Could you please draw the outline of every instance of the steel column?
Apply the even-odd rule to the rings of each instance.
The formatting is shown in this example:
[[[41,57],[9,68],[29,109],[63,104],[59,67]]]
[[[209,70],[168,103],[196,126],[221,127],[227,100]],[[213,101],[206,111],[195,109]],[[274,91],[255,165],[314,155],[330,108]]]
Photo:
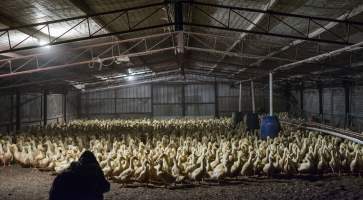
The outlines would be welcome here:
[[[303,107],[304,101],[303,103],[304,99],[304,85],[302,81],[300,84],[300,90],[299,88],[300,96],[300,107],[301,115],[303,115],[304,109],[304,105]]]
[[[323,122],[324,121],[323,112],[323,88],[321,83],[319,81],[317,85],[318,86],[318,90],[319,102],[319,114],[321,118],[321,122]]]
[[[273,75],[271,71],[269,74],[269,113],[271,117],[273,114]]]
[[[153,103],[154,105],[153,100],[153,93],[154,95],[153,88],[153,84],[151,81],[150,86],[150,97],[151,95],[150,99],[151,109],[150,107],[151,111],[151,117],[153,120],[154,114],[154,112]]]
[[[239,112],[242,112],[242,82],[240,82],[239,85]]]
[[[183,29],[183,5],[181,1],[177,0],[176,0],[174,4],[175,20],[174,18],[175,22],[175,31],[182,31]]]
[[[48,107],[47,104],[47,98],[48,92],[45,88],[43,91],[43,126],[46,126],[47,124],[47,118],[48,120],[47,111],[48,111],[47,108]]]
[[[64,123],[67,122],[67,91],[65,91],[63,95],[63,121]]]
[[[350,116],[350,110],[351,96],[350,98],[351,91],[351,87],[350,83],[346,82],[342,84],[344,84],[345,101],[345,119],[344,128],[345,128],[349,127],[351,123]]]
[[[12,93],[10,96],[10,103],[9,122],[10,126],[9,128],[9,132],[13,132],[13,127],[14,129],[13,125],[14,111],[13,113],[14,109],[14,96]]]
[[[117,116],[117,94],[116,90],[118,89],[113,89],[114,95],[114,115]]]
[[[186,115],[185,110],[186,105],[185,102],[185,84],[181,84],[182,88],[182,100],[181,98],[182,102],[182,116],[184,117]]]
[[[82,113],[82,101],[81,94],[80,92],[76,94],[77,102],[77,113],[76,113],[78,118],[81,118],[82,116],[81,117]]]
[[[215,117],[218,118],[219,118],[219,110],[218,95],[218,83],[215,77],[214,85],[214,89],[215,93],[214,91],[215,105]]]
[[[21,102],[20,92],[18,91],[16,91],[16,106],[15,104],[16,108],[16,130],[17,132],[20,131],[21,126],[20,115],[20,105],[21,107],[20,103],[21,104],[20,100]]]
[[[254,83],[252,79],[251,81],[251,94],[252,108],[252,113],[255,113],[256,112],[255,105],[255,92]]]

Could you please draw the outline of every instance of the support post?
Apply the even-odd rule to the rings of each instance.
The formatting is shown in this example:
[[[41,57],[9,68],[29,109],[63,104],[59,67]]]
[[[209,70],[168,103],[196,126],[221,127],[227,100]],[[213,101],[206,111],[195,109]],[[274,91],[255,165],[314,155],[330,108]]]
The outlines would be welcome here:
[[[174,6],[175,18],[174,17],[175,25],[175,31],[179,32],[176,36],[177,49],[177,53],[183,54],[184,52],[184,42],[183,23],[183,5],[181,1],[179,0],[175,0]]]
[[[284,90],[285,90],[284,92],[285,102],[284,102],[286,105],[286,111],[289,112],[290,112],[291,108],[290,99],[291,101],[291,85],[288,83],[287,83]]]
[[[183,31],[183,5],[181,1],[179,0],[175,0],[174,7],[175,17],[174,21],[175,19],[175,31]]]
[[[269,113],[271,117],[273,114],[273,75],[271,71],[269,74],[269,110],[270,112]]]
[[[113,89],[114,95],[114,117],[118,117],[117,108],[117,91],[116,90],[118,89]]]
[[[252,108],[252,113],[255,113],[256,112],[255,105],[255,92],[254,83],[252,79],[251,81],[251,94]]]
[[[344,84],[345,101],[345,119],[344,128],[345,128],[349,127],[351,123],[350,116],[350,103],[351,99],[350,98],[351,88],[351,84],[347,82],[342,83]]]
[[[242,82],[240,82],[239,85],[239,112],[242,112]]]
[[[323,88],[321,82],[318,82],[317,84],[318,88],[319,104],[319,114],[321,119],[321,123],[325,122],[324,121],[323,112]]]
[[[43,126],[46,126],[47,124],[47,117],[48,119],[47,114],[47,98],[48,92],[47,90],[43,90]]]
[[[215,77],[214,85],[214,89],[215,93],[214,91],[215,105],[215,117],[218,118],[219,118],[219,110],[218,105],[219,107],[218,100],[218,84],[216,79]]]
[[[77,92],[76,97],[76,106],[77,104],[76,112],[77,118],[79,118],[83,117],[82,114],[82,100],[81,93],[79,92]]]
[[[20,115],[20,99],[21,101],[20,92],[18,91],[16,91],[16,130],[17,132],[20,131],[21,126]]]
[[[303,107],[304,101],[304,85],[302,81],[300,85],[300,91],[299,89],[300,93],[300,109],[301,115],[303,115],[304,109],[304,105]]]
[[[154,117],[154,104],[153,106],[154,102],[153,104],[153,98],[154,94],[153,89],[154,88],[153,83],[150,83],[150,91],[151,89],[150,93],[151,91],[150,97],[151,95],[150,99],[151,109],[150,107],[151,111],[151,119],[155,118]]]
[[[13,122],[14,118],[13,120],[14,116],[13,117],[14,113],[14,96],[12,93],[10,96],[10,103],[9,118],[9,132],[13,132],[13,124],[14,126]]]
[[[67,121],[67,91],[65,91],[63,95],[63,122],[66,123]]]
[[[184,117],[186,113],[185,112],[185,84],[182,84],[182,116]]]

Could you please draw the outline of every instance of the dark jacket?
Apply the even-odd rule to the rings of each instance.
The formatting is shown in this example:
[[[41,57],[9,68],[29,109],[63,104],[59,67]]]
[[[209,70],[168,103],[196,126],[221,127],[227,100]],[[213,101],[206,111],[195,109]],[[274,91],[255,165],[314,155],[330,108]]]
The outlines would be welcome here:
[[[103,193],[110,191],[110,183],[106,180],[102,171],[95,157],[91,151],[87,151],[83,153],[78,162],[72,162],[69,168],[57,176],[54,181],[52,187],[50,191],[50,195],[49,200],[103,200]]]

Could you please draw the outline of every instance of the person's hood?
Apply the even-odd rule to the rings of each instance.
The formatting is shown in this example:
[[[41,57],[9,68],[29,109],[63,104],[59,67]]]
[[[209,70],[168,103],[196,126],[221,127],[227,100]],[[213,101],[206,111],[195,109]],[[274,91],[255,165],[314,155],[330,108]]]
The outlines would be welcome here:
[[[98,162],[95,156],[91,151],[87,150],[80,156],[79,161],[79,163],[82,165],[94,164],[98,164]]]

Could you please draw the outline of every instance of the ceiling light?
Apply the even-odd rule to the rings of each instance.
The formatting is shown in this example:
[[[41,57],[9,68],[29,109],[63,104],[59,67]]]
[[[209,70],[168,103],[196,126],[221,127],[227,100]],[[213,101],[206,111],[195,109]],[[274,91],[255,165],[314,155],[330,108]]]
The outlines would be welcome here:
[[[48,42],[44,40],[39,40],[38,38],[38,43],[40,46],[44,46],[44,47],[48,48],[51,46],[47,44],[50,44]]]
[[[129,57],[124,55],[121,55],[116,57],[116,62],[120,63],[123,62],[130,62],[130,58]]]
[[[129,81],[131,81],[135,79],[134,75],[129,75],[125,78]]]

